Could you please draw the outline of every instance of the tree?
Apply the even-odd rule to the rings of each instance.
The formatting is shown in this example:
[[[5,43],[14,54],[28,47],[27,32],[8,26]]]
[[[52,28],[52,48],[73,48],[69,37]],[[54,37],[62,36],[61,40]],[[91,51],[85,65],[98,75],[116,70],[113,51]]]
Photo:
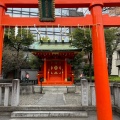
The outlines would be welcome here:
[[[81,52],[79,53],[74,57],[75,58],[67,61],[72,65],[72,70],[73,68],[74,72],[75,77],[78,77],[79,76],[79,72],[83,66],[82,65],[83,59],[82,58],[84,54],[84,52]],[[81,63],[81,64],[80,65],[80,63]]]
[[[74,39],[72,43],[73,45],[74,46],[78,48],[80,48],[86,53],[84,54],[88,54],[89,68],[88,66],[89,70],[89,75],[91,80],[91,76],[92,60],[92,43],[91,38],[90,29],[78,29],[77,27],[73,33],[73,37]],[[106,28],[108,29],[105,29],[105,35],[106,49],[108,60],[108,71],[109,75],[111,74],[112,64],[112,56],[118,45],[119,42],[120,44],[120,40],[119,36],[120,36],[118,28],[114,28],[110,29]]]
[[[40,69],[40,68],[43,64],[43,63],[42,59],[40,59],[32,54],[30,55],[29,56],[29,67],[32,69]]]
[[[86,54],[88,55],[89,67],[89,76],[91,80],[91,75],[92,61],[92,45],[91,34],[91,30],[87,28],[85,29],[86,28],[80,29],[78,28],[73,31],[73,36],[74,40],[72,41],[72,45],[78,48],[81,48],[85,53]]]
[[[2,65],[3,77],[6,78],[9,72],[14,71],[16,67],[17,62],[20,64],[18,65],[22,67],[20,68],[24,68],[28,67],[28,62],[24,59],[24,55],[23,51],[20,51],[19,54],[19,59],[18,60],[20,61],[16,61],[16,57],[17,55],[15,51],[11,50],[11,47],[7,46],[5,46],[3,50],[3,58]]]
[[[22,51],[26,49],[24,48],[28,48],[30,44],[31,45],[34,41],[34,36],[29,30],[20,28],[19,30],[18,28],[18,32],[17,34],[15,33],[15,29],[13,28],[9,28],[5,30],[4,43],[5,46],[9,45],[7,46],[11,47],[11,50],[17,53],[15,54],[16,58],[16,65],[14,66],[17,72],[16,76],[17,78],[19,77],[19,73],[21,66],[21,64],[19,62],[20,57],[20,53],[21,49]],[[16,34],[16,36],[14,35]]]
[[[112,68],[112,64],[113,54],[117,47],[120,42],[120,35],[118,31],[119,31],[118,28],[108,28],[110,29],[105,29],[105,37],[106,47],[108,62],[108,73],[110,76]]]

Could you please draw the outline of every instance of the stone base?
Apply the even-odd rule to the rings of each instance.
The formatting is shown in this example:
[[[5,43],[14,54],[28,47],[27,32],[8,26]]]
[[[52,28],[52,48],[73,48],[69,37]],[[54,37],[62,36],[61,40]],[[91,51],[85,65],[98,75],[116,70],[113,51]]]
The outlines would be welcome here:
[[[56,92],[69,93],[75,93],[76,91],[75,86],[43,86],[42,89],[42,93],[49,92]],[[41,86],[33,86],[33,89],[34,93],[41,93]]]
[[[42,86],[42,93],[49,92],[56,92],[69,93],[75,93],[76,91],[76,90],[75,86]],[[30,85],[31,86],[20,86],[20,94],[26,94],[37,93],[41,93],[41,86],[35,85],[34,86]]]
[[[86,111],[16,111],[11,113],[11,118],[44,118],[57,117],[61,118],[62,117],[83,117],[81,118],[86,117],[88,117],[88,115]]]
[[[75,93],[76,91],[76,90],[75,86],[67,86],[67,93]]]
[[[49,92],[58,92],[67,93],[67,89],[66,86],[43,86],[42,89],[42,93]],[[41,86],[33,86],[34,92],[37,93],[35,92],[40,93],[41,91]]]

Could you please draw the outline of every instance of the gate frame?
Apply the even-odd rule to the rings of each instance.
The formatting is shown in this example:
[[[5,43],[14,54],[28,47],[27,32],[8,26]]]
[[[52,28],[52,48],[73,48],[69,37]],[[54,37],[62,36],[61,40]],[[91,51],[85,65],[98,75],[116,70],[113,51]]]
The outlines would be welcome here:
[[[87,15],[86,17],[76,17],[72,18],[72,17],[67,18],[61,17],[63,18],[55,18],[55,22],[40,22],[38,17],[33,18],[29,18],[11,17],[7,15],[5,15],[5,11],[8,7],[19,8],[38,8],[38,0],[24,0],[26,1],[20,0],[0,0],[0,50],[0,75],[2,75],[2,55],[3,45],[4,27],[9,27],[9,26],[13,27],[17,26],[28,27],[26,26],[32,27],[35,23],[37,27],[38,26],[45,27],[43,26],[52,27],[57,27],[59,24],[62,28],[63,26],[70,27],[76,27],[79,25],[88,27],[88,26],[92,27],[92,42],[93,52],[94,66],[95,82],[96,96],[97,116],[98,120],[112,120],[112,109],[110,91],[109,85],[107,68],[106,53],[105,43],[104,32],[104,28],[105,26],[112,27],[120,26],[120,17],[111,17],[104,15],[102,15],[102,8],[105,7],[116,7],[114,6],[120,7],[120,1],[118,0],[73,0],[55,0],[55,8],[73,8],[88,7],[91,13],[91,15]]]

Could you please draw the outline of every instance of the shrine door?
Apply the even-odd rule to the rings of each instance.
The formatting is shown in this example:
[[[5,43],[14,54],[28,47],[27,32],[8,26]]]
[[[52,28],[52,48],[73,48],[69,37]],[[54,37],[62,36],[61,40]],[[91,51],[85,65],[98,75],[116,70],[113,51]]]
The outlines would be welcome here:
[[[49,79],[50,82],[61,83],[62,82],[63,70],[64,66],[64,62],[62,61],[49,61],[48,65]]]

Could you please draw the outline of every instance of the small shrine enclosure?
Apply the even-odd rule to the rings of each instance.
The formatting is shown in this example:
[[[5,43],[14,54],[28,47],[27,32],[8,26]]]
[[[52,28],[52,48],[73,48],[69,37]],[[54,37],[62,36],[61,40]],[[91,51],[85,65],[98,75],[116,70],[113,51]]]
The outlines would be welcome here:
[[[72,68],[72,67],[69,62],[68,64],[68,59],[71,60],[74,58],[77,53],[81,51],[81,49],[78,49],[71,46],[71,43],[63,43],[59,42],[59,43],[52,42],[50,43],[38,43],[37,47],[36,48],[38,49],[35,49],[35,46],[31,47],[30,49],[34,55],[43,60],[43,65],[41,66],[37,76],[38,80],[38,84],[40,85],[40,79],[43,78],[44,78],[43,82],[41,83],[44,85],[73,85],[74,83],[74,76]]]
[[[104,27],[119,27],[120,25],[120,17],[110,17],[107,15],[103,15],[102,12],[102,8],[105,7],[116,7],[114,6],[120,7],[120,0],[55,0],[55,8],[81,8],[86,7],[90,9],[91,14],[84,17],[61,17],[55,18],[55,22],[40,22],[38,17],[31,17],[33,18],[27,17],[22,18],[20,17],[10,17],[9,15],[5,15],[5,11],[8,7],[15,8],[38,8],[38,0],[0,0],[0,75],[2,75],[2,55],[3,41],[4,27],[8,27],[10,26],[15,27],[16,25],[19,27],[28,27],[26,26],[33,27],[35,23],[37,25],[35,26],[48,27],[57,27],[59,23],[60,27],[62,27],[66,26],[67,27],[78,27],[78,25],[83,26],[89,27],[89,25],[92,29],[92,40],[93,52],[94,66],[95,82],[96,98],[96,102],[97,116],[98,120],[112,120],[112,110],[110,92],[108,77],[107,67],[106,54],[105,42],[104,35]]]

